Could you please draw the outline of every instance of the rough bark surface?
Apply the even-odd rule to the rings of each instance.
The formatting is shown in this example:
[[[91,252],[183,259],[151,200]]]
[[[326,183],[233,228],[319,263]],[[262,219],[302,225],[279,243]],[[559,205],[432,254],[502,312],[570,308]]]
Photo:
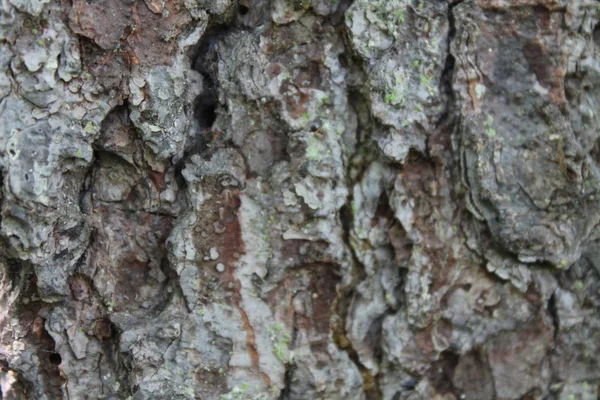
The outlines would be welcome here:
[[[585,0],[0,0],[0,399],[102,399],[459,400],[598,400],[600,367],[600,2]]]

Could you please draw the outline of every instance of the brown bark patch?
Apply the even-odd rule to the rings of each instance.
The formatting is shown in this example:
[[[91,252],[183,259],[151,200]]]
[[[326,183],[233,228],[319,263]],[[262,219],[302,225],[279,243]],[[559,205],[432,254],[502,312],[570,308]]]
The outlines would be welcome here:
[[[331,330],[331,324],[332,308],[337,295],[337,286],[340,280],[339,265],[328,263],[316,263],[303,266],[299,268],[289,269],[276,288],[267,293],[268,303],[284,305],[277,310],[276,318],[292,328],[294,332],[302,331],[306,332],[312,351],[325,353]],[[292,348],[294,338],[292,337]]]
[[[80,34],[94,41],[97,45],[106,50],[115,48],[118,44],[125,32],[125,28],[131,25],[132,15],[132,11],[135,1],[129,0],[107,0],[100,2],[90,2],[83,0],[74,0],[73,4],[69,17],[69,26],[75,33]]]
[[[186,24],[190,22],[191,17],[183,5],[173,0],[166,0],[161,14],[157,14],[145,5],[138,3],[133,10],[133,27],[132,32],[126,39],[133,52],[141,65],[149,66],[160,65],[166,65],[171,62],[172,56],[178,47],[177,38]]]
[[[566,100],[565,98],[562,78],[564,74],[562,70],[556,66],[546,48],[537,37],[526,43],[523,48],[523,54],[528,63],[530,69],[535,75],[540,85],[548,89],[550,98],[555,104],[560,105],[564,104]]]
[[[94,226],[96,234],[91,245],[93,270],[97,272],[94,280],[107,280],[111,284],[103,285],[99,282],[101,287],[106,287],[107,292],[102,294],[110,310],[115,311],[134,310],[156,304],[162,297],[162,289],[163,283],[159,280],[161,268],[164,256],[164,244],[172,228],[173,218],[166,216],[143,212],[125,212],[116,207],[104,205],[95,209],[93,215]],[[114,292],[110,291],[110,287],[114,287]]]

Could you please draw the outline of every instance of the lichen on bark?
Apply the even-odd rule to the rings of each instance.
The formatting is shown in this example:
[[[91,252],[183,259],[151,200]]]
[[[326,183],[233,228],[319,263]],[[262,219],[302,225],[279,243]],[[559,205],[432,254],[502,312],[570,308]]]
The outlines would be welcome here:
[[[599,8],[594,0],[133,0],[73,1],[5,0],[0,11],[0,399],[361,399],[418,400],[597,399],[600,393],[600,290],[597,107],[600,64],[597,57]]]

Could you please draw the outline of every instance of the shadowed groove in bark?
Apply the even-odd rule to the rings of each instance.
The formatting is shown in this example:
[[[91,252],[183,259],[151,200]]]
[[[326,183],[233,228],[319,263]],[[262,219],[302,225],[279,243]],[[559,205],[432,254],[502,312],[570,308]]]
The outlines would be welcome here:
[[[548,311],[549,316],[551,317],[554,329],[554,340],[556,341],[559,335],[560,329],[560,323],[556,301],[556,295],[553,293],[548,300],[546,307]]]
[[[192,68],[201,74],[203,78],[203,90],[195,100],[193,116],[198,123],[201,132],[197,132],[198,136],[202,136],[203,131],[210,130],[217,117],[216,112],[218,100],[218,95],[214,80],[214,71],[217,55],[215,47],[219,41],[229,33],[232,28],[226,25],[217,25],[205,31],[193,52]]]
[[[195,99],[191,107],[192,111],[187,113],[193,118],[193,128],[186,141],[185,150],[182,157],[177,163],[176,176],[180,185],[185,188],[185,181],[181,175],[181,171],[186,160],[194,154],[202,155],[206,152],[212,140],[212,128],[217,118],[220,106],[218,100],[218,89],[215,82],[217,55],[216,47],[220,41],[236,28],[233,25],[234,21],[230,20],[226,23],[220,22],[210,22],[208,27],[201,37],[199,41],[190,51],[191,68],[200,73],[202,78],[202,90]]]
[[[444,67],[440,81],[440,85],[442,88],[442,93],[447,94],[447,103],[444,109],[444,112],[437,123],[435,128],[438,130],[443,126],[447,126],[451,135],[456,130],[458,121],[456,114],[455,105],[456,95],[453,88],[453,77],[456,61],[451,49],[451,45],[456,35],[456,25],[453,9],[465,0],[456,0],[452,2],[449,2],[447,10],[447,17],[449,28],[447,39],[447,54]]]
[[[355,292],[355,287],[366,278],[365,268],[358,258],[350,239],[350,232],[354,218],[351,206],[353,200],[352,191],[352,187],[354,183],[359,181],[366,166],[362,167],[362,173],[347,182],[349,189],[345,205],[340,210],[339,217],[343,231],[343,240],[352,257],[352,272],[353,278],[351,284],[346,287],[340,287],[334,305],[335,313],[339,319],[333,324],[332,331],[334,341],[339,348],[347,353],[349,357],[359,370],[363,379],[363,389],[365,392],[368,400],[373,400],[383,398],[378,385],[377,378],[361,363],[360,358],[347,336],[346,327],[349,309]],[[348,96],[354,108],[359,107],[368,107],[366,99],[357,91],[350,91]],[[364,129],[368,132],[369,128],[359,123],[357,135]],[[347,168],[347,176],[350,176],[350,170],[352,166],[350,162]],[[364,144],[359,141],[359,146],[369,146],[367,139]]]
[[[45,392],[53,394],[58,399],[62,398],[61,386],[66,382],[59,370],[59,366],[62,361],[62,357],[55,351],[55,342],[44,326],[46,321],[42,319],[34,320],[33,337],[32,345],[36,347],[38,356],[41,363],[40,368],[41,376],[43,380]]]

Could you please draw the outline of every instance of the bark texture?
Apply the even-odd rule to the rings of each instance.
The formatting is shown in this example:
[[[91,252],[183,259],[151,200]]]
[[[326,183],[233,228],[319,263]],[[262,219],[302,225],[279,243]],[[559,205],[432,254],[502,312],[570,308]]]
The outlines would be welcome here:
[[[0,0],[0,399],[29,399],[478,400],[598,400],[600,372],[600,28],[600,2],[583,0]]]

